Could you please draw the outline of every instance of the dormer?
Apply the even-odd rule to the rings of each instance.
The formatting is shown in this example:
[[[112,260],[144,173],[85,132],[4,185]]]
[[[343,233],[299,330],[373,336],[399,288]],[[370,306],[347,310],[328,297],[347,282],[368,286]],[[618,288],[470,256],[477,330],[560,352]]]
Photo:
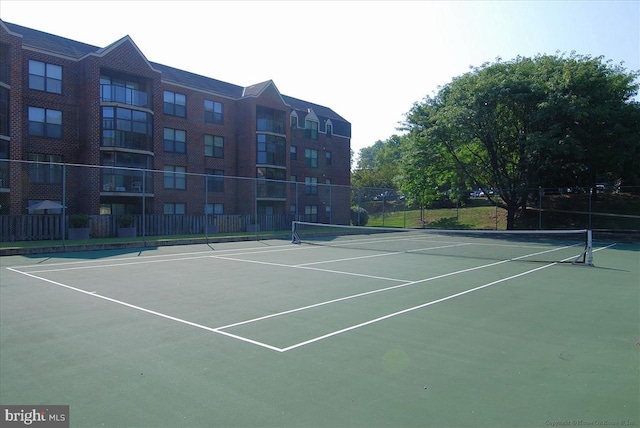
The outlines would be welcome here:
[[[305,137],[312,139],[318,139],[319,121],[318,116],[314,113],[313,109],[309,108],[308,113],[305,117]]]

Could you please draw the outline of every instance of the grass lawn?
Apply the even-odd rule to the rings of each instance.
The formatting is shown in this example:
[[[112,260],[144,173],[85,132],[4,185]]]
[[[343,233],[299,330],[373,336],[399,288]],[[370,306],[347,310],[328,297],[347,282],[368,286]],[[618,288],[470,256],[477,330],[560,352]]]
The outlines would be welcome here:
[[[506,210],[490,206],[480,206],[467,208],[425,209],[421,214],[420,210],[401,211],[378,213],[369,216],[368,226],[402,227],[411,228],[417,228],[422,227],[424,219],[424,227],[432,228],[477,229],[497,229],[502,230],[506,229]]]

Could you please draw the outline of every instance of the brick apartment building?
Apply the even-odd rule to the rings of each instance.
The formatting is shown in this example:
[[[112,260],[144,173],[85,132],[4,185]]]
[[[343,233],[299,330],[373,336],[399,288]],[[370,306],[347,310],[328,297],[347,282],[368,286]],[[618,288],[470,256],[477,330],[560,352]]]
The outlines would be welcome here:
[[[66,202],[67,213],[108,214],[204,214],[292,215],[305,220],[348,224],[349,220],[349,191],[335,191],[350,184],[350,123],[329,108],[281,94],[272,81],[242,87],[149,61],[128,35],[103,49],[0,20],[0,214],[25,214],[32,203],[46,199]],[[1,159],[39,162],[8,162]],[[76,164],[99,166],[80,168]]]

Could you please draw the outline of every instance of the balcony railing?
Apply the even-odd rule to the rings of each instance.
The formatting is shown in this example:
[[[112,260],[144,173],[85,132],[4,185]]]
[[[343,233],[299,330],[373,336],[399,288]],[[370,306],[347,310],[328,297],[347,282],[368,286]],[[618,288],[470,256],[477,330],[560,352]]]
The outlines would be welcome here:
[[[149,108],[148,96],[146,92],[141,91],[116,85],[108,85],[100,85],[101,94],[100,98],[102,102],[111,102],[124,104],[139,107]]]
[[[151,194],[153,193],[153,179],[149,176],[144,178],[144,184],[142,173],[138,171],[126,172],[113,172],[108,170],[102,171],[102,186],[101,191],[104,192],[127,193],[140,193]]]
[[[267,119],[261,118],[257,118],[257,131],[269,132],[279,134],[285,134],[285,129],[284,122]]]
[[[107,130],[103,130],[102,147],[118,147],[130,149],[149,151],[153,150],[152,146],[153,142],[151,136],[144,134],[131,131]]]
[[[10,76],[9,72],[10,68],[8,64],[0,62],[0,82],[7,84],[10,84],[9,78]]]
[[[0,189],[4,188],[8,188],[10,187],[9,178],[9,166],[8,162],[0,160]]]
[[[271,181],[267,181],[259,180],[257,186],[258,198],[275,198],[280,199],[286,197],[286,182]]]

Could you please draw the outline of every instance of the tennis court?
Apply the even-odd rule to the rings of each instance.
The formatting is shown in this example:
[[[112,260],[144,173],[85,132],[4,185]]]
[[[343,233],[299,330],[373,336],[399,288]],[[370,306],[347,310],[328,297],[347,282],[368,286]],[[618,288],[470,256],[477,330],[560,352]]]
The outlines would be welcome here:
[[[294,234],[299,243],[273,240],[0,258],[0,404],[69,405],[71,427],[339,426],[522,427],[573,425],[640,425],[640,249],[637,244],[600,241],[596,234],[591,245],[594,266],[572,262],[585,259],[583,239],[570,236],[516,236],[506,241],[497,236],[361,234],[346,237],[327,230],[308,232],[302,228]]]

